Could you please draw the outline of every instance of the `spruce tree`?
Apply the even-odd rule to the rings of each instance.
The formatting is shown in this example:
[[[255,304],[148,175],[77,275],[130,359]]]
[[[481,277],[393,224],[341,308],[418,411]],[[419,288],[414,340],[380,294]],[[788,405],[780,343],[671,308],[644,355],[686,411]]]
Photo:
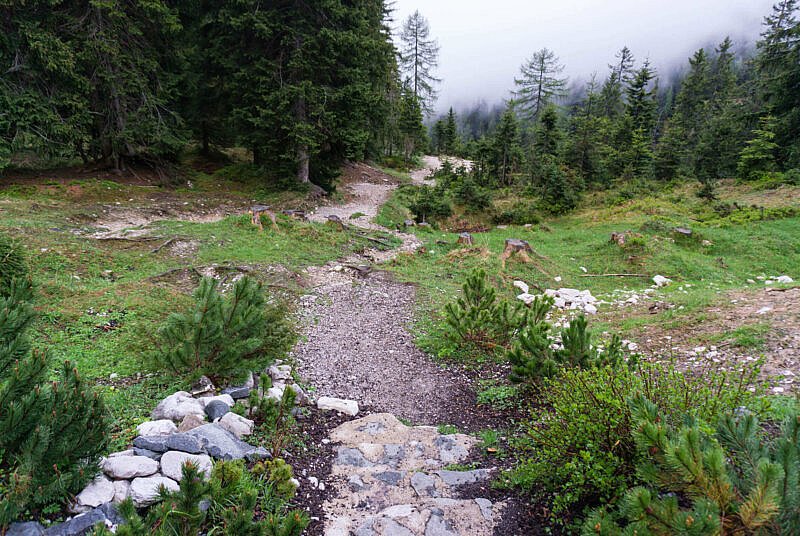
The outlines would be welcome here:
[[[520,137],[519,123],[513,110],[510,106],[503,114],[492,139],[490,150],[491,154],[491,162],[489,166],[491,172],[495,174],[497,182],[503,186],[511,186],[514,174],[519,171],[524,157]]]
[[[406,88],[402,94],[400,102],[400,111],[398,121],[398,128],[402,141],[403,152],[406,163],[410,163],[412,156],[418,153],[420,149],[426,146],[428,142],[427,135],[427,130],[423,123],[423,112],[418,98],[410,91]]]
[[[624,89],[632,77],[635,60],[633,55],[629,48],[625,45],[616,55],[616,62],[609,65],[610,73],[603,86],[600,93],[601,106],[604,114],[607,118],[612,119],[623,113],[624,109]]]
[[[32,351],[28,331],[34,318],[34,312],[31,305],[32,291],[30,284],[16,279],[8,296],[0,298],[0,487],[4,492],[0,500],[0,531],[27,510],[37,513],[47,505],[63,502],[72,494],[79,492],[95,475],[100,454],[105,450],[107,442],[107,415],[102,399],[82,381],[76,370],[68,361],[61,366],[56,381],[50,378],[50,360],[46,353]]]
[[[535,121],[547,106],[565,95],[567,79],[560,76],[564,69],[555,53],[547,48],[543,48],[532,55],[520,68],[520,77],[513,80],[517,89],[513,92],[515,97],[514,101],[522,114],[530,120]]]
[[[407,18],[403,25],[400,37],[401,44],[399,52],[399,61],[401,73],[419,101],[425,114],[430,115],[433,111],[437,96],[436,85],[442,81],[434,76],[434,71],[438,65],[438,59],[440,48],[436,40],[430,37],[430,27],[426,18],[417,10]]]
[[[458,132],[458,128],[455,114],[451,106],[447,115],[443,132],[444,138],[444,153],[450,155],[458,154],[460,150],[460,140]]]

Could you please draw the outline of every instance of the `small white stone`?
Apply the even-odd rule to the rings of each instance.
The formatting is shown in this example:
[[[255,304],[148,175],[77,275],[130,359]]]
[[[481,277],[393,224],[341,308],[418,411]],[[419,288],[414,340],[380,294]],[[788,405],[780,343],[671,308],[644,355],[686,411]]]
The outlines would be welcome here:
[[[144,422],[137,426],[137,432],[139,436],[158,436],[171,435],[178,432],[177,427],[174,422],[168,419],[161,420]]]
[[[554,276],[554,281],[560,283],[562,281],[562,277],[560,276],[556,276],[555,278]]]
[[[227,394],[220,395],[211,397],[204,397],[196,399],[201,403],[203,408],[213,401],[220,401],[226,404],[230,407],[234,406],[235,402],[231,395]]]
[[[586,268],[582,266],[581,265],[580,269],[582,272],[587,273],[588,273],[588,272],[587,268]]]
[[[94,508],[110,502],[114,499],[115,489],[112,481],[100,474],[82,491],[76,496],[76,504],[80,507],[89,507]]]
[[[529,287],[526,283],[522,281],[517,280],[513,282],[513,286],[519,289],[520,290],[522,294],[529,294]]]
[[[785,275],[781,275],[774,280],[778,283],[787,284],[792,283],[795,281],[790,277]]]
[[[159,496],[159,487],[164,486],[168,491],[175,492],[179,490],[179,486],[177,482],[169,478],[161,476],[153,476],[144,478],[136,478],[131,482],[130,489],[130,496],[135,506],[138,508],[151,505],[157,501]]]
[[[245,418],[233,412],[229,412],[219,419],[219,425],[223,428],[234,434],[238,438],[252,434],[254,426],[254,421]]]
[[[653,282],[659,287],[663,287],[669,285],[673,281],[661,275],[655,275],[657,276],[653,277]]]
[[[182,468],[184,464],[188,462],[193,463],[206,478],[210,477],[212,469],[212,461],[210,457],[206,455],[195,455],[182,452],[172,451],[165,452],[160,461],[163,475],[176,481],[180,482],[182,478]]]
[[[103,471],[109,476],[115,479],[128,479],[152,475],[157,472],[159,466],[158,462],[149,458],[142,456],[120,456],[118,457],[108,458],[102,465]]]
[[[357,401],[328,397],[320,397],[317,403],[317,407],[321,410],[333,410],[352,416],[356,416],[359,411],[359,407]]]
[[[757,314],[762,315],[772,311],[772,307],[766,306],[764,307],[763,307],[757,311]]]

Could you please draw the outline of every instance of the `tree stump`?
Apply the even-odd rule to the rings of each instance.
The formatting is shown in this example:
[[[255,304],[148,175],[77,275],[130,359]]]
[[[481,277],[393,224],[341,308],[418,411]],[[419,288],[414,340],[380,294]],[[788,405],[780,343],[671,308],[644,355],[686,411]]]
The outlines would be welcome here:
[[[271,206],[259,205],[255,205],[251,207],[250,212],[252,224],[256,226],[263,231],[263,226],[261,222],[261,216],[266,215],[271,220],[273,228],[277,229],[277,224],[275,214],[271,210]]]
[[[298,210],[290,209],[288,210],[284,210],[282,213],[287,216],[294,219],[305,220],[307,219],[305,210]]]
[[[416,222],[415,221],[410,219],[406,219],[403,224],[403,226],[407,228],[416,226]]]
[[[624,232],[613,232],[611,235],[611,240],[609,241],[616,243],[620,247],[624,247],[626,244],[628,239],[639,238],[643,235],[629,231]]]
[[[505,269],[506,261],[513,256],[515,256],[525,263],[533,262],[527,253],[534,253],[530,245],[527,241],[518,239],[505,239],[505,248],[500,257],[502,265]]]
[[[457,242],[458,244],[472,246],[474,242],[471,234],[467,232],[465,232],[460,234],[458,239]]]

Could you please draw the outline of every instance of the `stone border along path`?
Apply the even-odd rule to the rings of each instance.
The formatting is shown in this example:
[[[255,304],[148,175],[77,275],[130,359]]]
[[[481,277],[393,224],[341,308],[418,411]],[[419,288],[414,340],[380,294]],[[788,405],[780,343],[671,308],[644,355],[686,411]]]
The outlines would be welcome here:
[[[438,367],[417,347],[405,326],[413,320],[415,287],[396,282],[387,274],[378,271],[362,275],[347,266],[390,260],[403,251],[412,252],[421,246],[416,237],[382,228],[371,221],[396,186],[364,183],[348,184],[355,200],[343,205],[322,207],[309,216],[312,221],[323,222],[332,215],[363,229],[391,232],[403,240],[403,246],[389,252],[372,252],[306,270],[312,289],[301,301],[305,339],[293,351],[300,375],[317,389],[317,394],[352,398],[378,413],[342,424],[329,434],[336,453],[328,485],[334,489],[322,507],[325,519],[324,536],[481,536],[493,534],[497,516],[504,506],[481,497],[461,498],[458,487],[490,480],[491,470],[453,471],[447,467],[466,460],[477,439],[463,434],[439,434],[435,424],[462,424],[474,407],[474,397],[465,377]],[[413,182],[422,184],[441,161],[427,156],[425,162],[430,169],[413,172]],[[397,417],[433,426],[406,426]],[[365,216],[348,219],[358,211]]]

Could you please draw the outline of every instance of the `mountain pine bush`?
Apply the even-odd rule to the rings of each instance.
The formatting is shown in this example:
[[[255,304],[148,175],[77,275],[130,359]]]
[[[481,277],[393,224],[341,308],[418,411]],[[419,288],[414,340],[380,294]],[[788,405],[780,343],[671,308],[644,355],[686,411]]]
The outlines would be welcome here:
[[[5,234],[0,233],[0,296],[8,296],[11,289],[11,282],[15,279],[23,279],[28,275],[28,271],[22,251],[20,246]]]
[[[769,440],[754,415],[742,413],[721,417],[713,433],[700,421],[690,418],[680,429],[666,424],[656,405],[640,395],[631,400],[631,411],[636,424],[634,435],[637,447],[642,459],[637,468],[643,484],[628,490],[615,511],[598,510],[589,517],[583,526],[583,535],[637,534],[642,536],[683,534],[704,535],[731,534],[796,534],[800,529],[800,501],[797,496],[800,485],[800,422],[796,413],[784,421],[779,437]]]
[[[283,308],[267,303],[261,284],[246,276],[237,281],[227,295],[222,295],[214,278],[203,278],[194,294],[195,306],[191,311],[172,314],[158,332],[158,346],[153,359],[156,366],[168,368],[177,373],[190,372],[198,376],[205,375],[213,379],[232,379],[257,366],[263,366],[288,351],[295,338]]]
[[[11,284],[9,295],[0,299],[0,492],[0,529],[28,510],[35,513],[45,506],[62,501],[83,488],[97,472],[97,463],[106,446],[107,419],[105,407],[101,398],[83,383],[76,369],[68,362],[62,365],[56,380],[51,380],[50,361],[45,353],[32,351],[27,332],[34,318],[31,285],[15,279]]]

